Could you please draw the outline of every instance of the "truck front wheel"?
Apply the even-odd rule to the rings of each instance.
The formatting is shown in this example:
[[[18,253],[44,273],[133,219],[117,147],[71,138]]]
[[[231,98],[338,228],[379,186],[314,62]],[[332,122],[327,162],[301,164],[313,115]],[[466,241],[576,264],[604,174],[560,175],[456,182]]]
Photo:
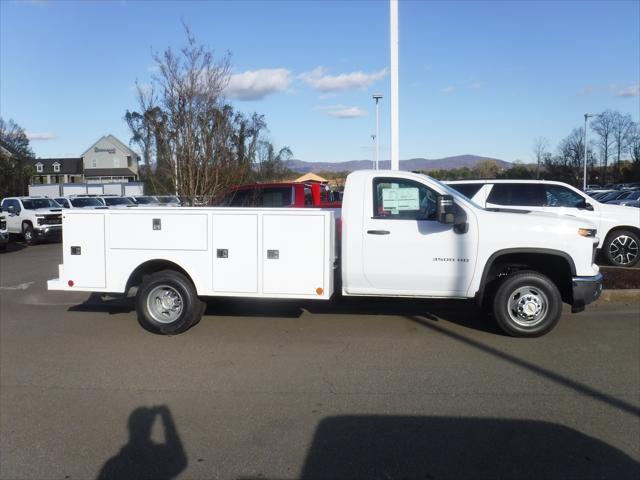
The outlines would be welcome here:
[[[204,310],[204,303],[198,298],[195,288],[190,280],[181,273],[171,270],[164,270],[145,277],[137,292],[136,301],[136,307],[139,323],[147,330],[157,334],[172,335],[182,333],[199,322]]]
[[[23,236],[27,245],[35,245],[39,242],[38,241],[36,234],[31,224],[27,223],[23,223]]]
[[[562,314],[562,302],[561,295],[557,287],[548,277],[533,271],[521,271],[507,277],[497,288],[493,302],[493,314],[500,328],[510,336],[519,337],[537,337],[545,334],[554,328]]]

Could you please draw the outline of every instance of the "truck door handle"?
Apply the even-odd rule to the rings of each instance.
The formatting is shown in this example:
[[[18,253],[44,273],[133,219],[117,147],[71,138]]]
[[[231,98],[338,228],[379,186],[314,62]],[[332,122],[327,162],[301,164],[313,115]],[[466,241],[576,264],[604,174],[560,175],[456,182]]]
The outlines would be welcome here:
[[[390,234],[390,231],[384,230],[368,230],[367,232],[368,234],[377,235],[386,235]]]

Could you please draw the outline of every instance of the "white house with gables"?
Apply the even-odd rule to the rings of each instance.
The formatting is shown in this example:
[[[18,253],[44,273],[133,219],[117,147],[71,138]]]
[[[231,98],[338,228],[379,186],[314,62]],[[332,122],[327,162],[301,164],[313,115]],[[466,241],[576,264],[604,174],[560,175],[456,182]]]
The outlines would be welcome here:
[[[126,145],[114,136],[110,134],[102,137],[84,152],[81,156],[84,169],[84,175],[86,183],[105,183],[138,181],[138,168],[139,156]]]

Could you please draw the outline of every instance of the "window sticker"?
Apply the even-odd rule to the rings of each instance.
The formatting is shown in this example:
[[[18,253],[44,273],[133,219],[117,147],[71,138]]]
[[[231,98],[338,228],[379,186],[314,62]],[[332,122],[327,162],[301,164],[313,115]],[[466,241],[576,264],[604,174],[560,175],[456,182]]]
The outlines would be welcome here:
[[[419,211],[419,189],[412,187],[410,188],[387,188],[383,189],[383,209],[392,213],[392,214],[396,214],[402,211]]]

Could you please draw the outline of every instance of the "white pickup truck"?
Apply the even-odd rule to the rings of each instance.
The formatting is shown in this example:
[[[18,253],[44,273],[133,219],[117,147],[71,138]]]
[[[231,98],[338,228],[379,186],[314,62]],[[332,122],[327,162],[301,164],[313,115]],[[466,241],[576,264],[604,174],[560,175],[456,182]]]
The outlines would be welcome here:
[[[155,333],[172,334],[183,332],[200,320],[205,304],[202,298],[218,296],[311,299],[330,299],[339,274],[343,295],[424,298],[476,298],[480,304],[489,308],[503,331],[514,336],[535,337],[550,331],[560,318],[563,300],[577,312],[600,296],[603,278],[593,260],[598,239],[591,223],[568,217],[518,211],[492,211],[481,208],[451,188],[427,176],[400,171],[358,171],[348,175],[342,206],[341,259],[336,258],[334,212],[320,209],[210,208],[95,210],[70,210],[64,212],[63,264],[59,268],[59,278],[48,281],[48,289],[129,294],[136,292],[136,307],[140,324]]]

